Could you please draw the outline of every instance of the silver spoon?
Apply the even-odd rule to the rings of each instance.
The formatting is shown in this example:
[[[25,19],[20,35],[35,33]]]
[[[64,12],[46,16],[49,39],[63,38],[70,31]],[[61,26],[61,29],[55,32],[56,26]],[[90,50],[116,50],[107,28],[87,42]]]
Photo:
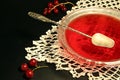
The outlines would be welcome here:
[[[89,38],[91,38],[92,45],[93,43],[95,46],[99,46],[104,47],[111,48],[115,45],[115,41],[112,39],[100,33],[96,33],[92,36],[91,36],[80,31],[74,29],[70,27],[67,27],[68,29],[80,34]],[[60,27],[65,26],[60,24],[59,23],[44,16],[40,14],[33,12],[28,12],[28,15],[33,18],[41,21],[46,22],[53,23],[57,25],[58,25],[62,26]]]

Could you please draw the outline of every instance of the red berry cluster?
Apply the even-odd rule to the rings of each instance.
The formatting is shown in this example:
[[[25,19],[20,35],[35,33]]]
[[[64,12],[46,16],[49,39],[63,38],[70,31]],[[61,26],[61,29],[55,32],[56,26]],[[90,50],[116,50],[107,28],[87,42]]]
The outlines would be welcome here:
[[[38,66],[37,63],[38,63],[36,59],[31,59],[27,65],[27,63],[23,63],[21,66],[21,69],[24,73],[25,71],[25,74],[26,78],[30,78],[28,79],[33,78],[34,74],[34,71],[39,68],[48,67],[46,66]],[[36,67],[34,69],[30,69],[29,67]]]
[[[48,4],[48,8],[45,8],[43,12],[44,15],[50,14],[52,11],[57,14],[59,11],[60,8],[62,11],[66,11],[67,9],[65,5],[68,4],[72,4],[74,7],[74,4],[70,2],[61,3],[60,4],[58,0],[54,0],[54,2],[49,2]]]

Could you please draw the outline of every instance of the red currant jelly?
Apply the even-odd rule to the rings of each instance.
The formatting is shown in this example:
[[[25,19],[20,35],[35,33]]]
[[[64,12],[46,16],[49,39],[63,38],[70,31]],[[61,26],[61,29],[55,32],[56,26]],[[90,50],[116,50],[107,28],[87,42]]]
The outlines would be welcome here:
[[[105,35],[111,38],[115,41],[115,44],[113,48],[107,48],[93,45],[90,38],[84,36],[70,30],[66,29],[65,34],[65,35],[67,42],[68,46],[76,53],[81,56],[88,59],[99,61],[106,61],[104,62],[110,61],[114,61],[120,59],[120,20],[111,16],[110,16],[103,14],[88,14],[81,16],[77,18],[76,18],[69,23],[68,26],[73,28],[74,29],[85,33],[91,36],[96,33],[100,33]]]

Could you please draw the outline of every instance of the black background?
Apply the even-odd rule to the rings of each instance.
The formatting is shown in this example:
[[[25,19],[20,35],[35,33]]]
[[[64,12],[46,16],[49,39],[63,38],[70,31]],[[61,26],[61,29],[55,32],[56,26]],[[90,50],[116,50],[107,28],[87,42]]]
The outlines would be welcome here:
[[[47,8],[47,3],[54,0],[7,0],[9,1],[5,0],[1,2],[3,6],[2,5],[1,13],[2,13],[1,17],[2,22],[0,28],[0,44],[1,48],[0,52],[1,56],[0,64],[1,69],[0,71],[1,75],[0,80],[25,80],[23,76],[23,74],[19,69],[20,65],[25,62],[29,62],[25,59],[25,57],[27,53],[25,50],[25,47],[29,47],[32,46],[32,40],[38,40],[41,35],[45,34],[45,32],[49,29],[51,29],[51,24],[38,21],[31,18],[27,15],[28,11],[32,11],[37,12],[41,14],[43,13],[43,10],[46,6]],[[72,75],[67,71],[57,71],[55,70],[55,66],[56,65],[44,62],[42,62],[38,63],[41,65],[45,65],[49,66],[48,68],[44,68],[36,71],[35,72],[34,78],[31,80],[87,80],[87,78],[86,77],[76,78],[72,78]],[[48,17],[57,21],[61,19],[61,17],[65,15],[65,13],[61,13],[63,12],[60,13],[55,15],[56,14],[50,14]],[[74,3],[78,0],[68,0]],[[66,0],[62,0],[60,1],[64,1]]]

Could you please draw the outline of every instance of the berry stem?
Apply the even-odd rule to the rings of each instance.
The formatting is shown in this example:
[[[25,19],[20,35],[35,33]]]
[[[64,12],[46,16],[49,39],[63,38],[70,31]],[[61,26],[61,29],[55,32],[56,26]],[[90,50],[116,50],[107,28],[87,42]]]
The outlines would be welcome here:
[[[51,7],[50,12],[57,7],[61,5],[71,4],[72,6],[76,6],[71,2],[64,2],[66,3],[61,3],[57,5],[55,5],[52,9]]]
[[[49,67],[47,66],[35,66],[37,67],[32,70],[34,71],[38,69],[41,68]]]

